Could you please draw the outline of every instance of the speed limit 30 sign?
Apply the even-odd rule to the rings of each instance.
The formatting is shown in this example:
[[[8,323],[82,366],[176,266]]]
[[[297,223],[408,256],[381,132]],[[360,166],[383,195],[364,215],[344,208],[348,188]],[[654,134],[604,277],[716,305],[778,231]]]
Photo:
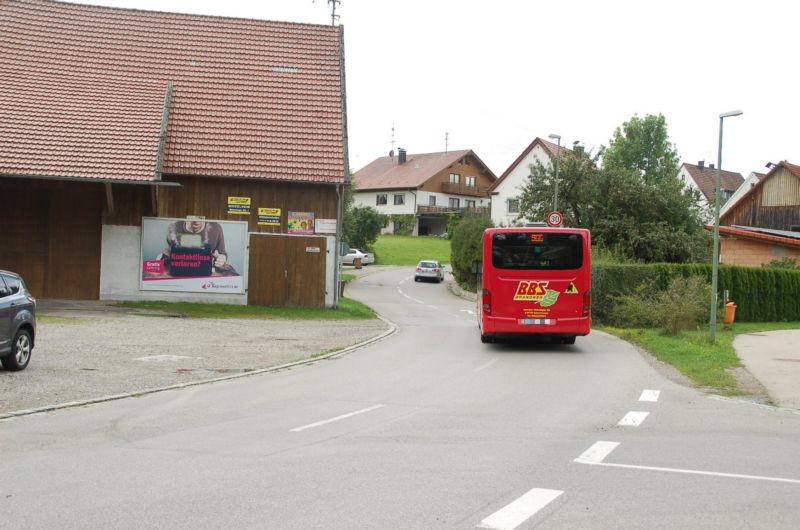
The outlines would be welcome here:
[[[563,222],[563,216],[559,211],[554,211],[549,213],[547,217],[547,224],[552,227],[560,227]]]

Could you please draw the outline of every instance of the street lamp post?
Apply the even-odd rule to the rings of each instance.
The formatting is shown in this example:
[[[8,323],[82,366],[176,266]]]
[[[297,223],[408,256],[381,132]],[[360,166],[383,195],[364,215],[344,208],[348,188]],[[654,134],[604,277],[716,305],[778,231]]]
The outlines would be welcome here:
[[[558,211],[558,189],[559,173],[560,151],[560,144],[561,136],[557,134],[550,134],[549,137],[550,139],[557,140],[557,155],[555,165],[555,183],[554,192],[553,211]]]
[[[710,336],[712,344],[716,342],[717,297],[720,241],[719,240],[719,225],[720,205],[722,153],[723,125],[724,118],[738,116],[744,113],[740,110],[726,112],[719,114],[719,130],[718,155],[716,173],[715,195],[714,218],[713,254],[712,263],[712,279],[710,313]]]

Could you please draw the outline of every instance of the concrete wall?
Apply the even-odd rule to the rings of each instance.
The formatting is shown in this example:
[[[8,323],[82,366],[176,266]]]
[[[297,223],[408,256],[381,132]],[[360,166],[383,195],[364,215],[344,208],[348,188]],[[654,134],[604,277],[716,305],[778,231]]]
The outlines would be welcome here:
[[[141,226],[102,225],[102,236],[100,286],[100,299],[129,301],[150,300],[181,301],[247,305],[247,294],[224,294],[210,295],[206,293],[194,293],[155,291],[143,291],[139,289],[141,277],[140,267],[141,257]],[[248,271],[243,271],[244,276]]]

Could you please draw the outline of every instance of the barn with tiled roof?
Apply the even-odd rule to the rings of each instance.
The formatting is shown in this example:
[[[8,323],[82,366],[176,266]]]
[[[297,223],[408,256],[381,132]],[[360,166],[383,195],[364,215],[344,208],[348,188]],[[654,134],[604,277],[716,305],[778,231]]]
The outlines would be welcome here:
[[[347,168],[343,44],[342,27],[121,9],[45,0],[0,0],[0,194],[10,206],[0,212],[0,223],[8,237],[0,249],[0,267],[22,272],[35,295],[50,297],[95,299],[142,295],[138,279],[123,283],[108,264],[129,257],[135,270],[140,268],[139,250],[125,247],[120,240],[134,241],[146,218],[184,219],[188,216],[246,223],[246,233],[286,234],[293,231],[292,219],[336,220]],[[247,198],[247,208],[231,206],[229,198]],[[244,292],[230,298],[235,304],[248,300]],[[260,208],[270,212],[269,218],[259,215]]]

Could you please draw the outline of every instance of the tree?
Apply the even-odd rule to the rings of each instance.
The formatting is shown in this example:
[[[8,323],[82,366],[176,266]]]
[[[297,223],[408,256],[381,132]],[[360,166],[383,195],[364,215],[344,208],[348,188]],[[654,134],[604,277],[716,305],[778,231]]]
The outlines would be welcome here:
[[[559,162],[558,207],[564,217],[564,226],[584,226],[586,214],[593,194],[592,187],[597,170],[596,158],[569,153]],[[530,166],[530,174],[528,180],[520,189],[520,217],[533,221],[537,220],[544,221],[548,213],[552,211],[555,189],[555,159],[552,165],[545,166],[538,160]]]
[[[351,206],[345,213],[344,218],[342,239],[352,247],[363,249],[371,249],[376,241],[381,230],[386,224],[386,216],[382,214],[375,209],[367,206]]]
[[[634,117],[616,129],[608,147],[601,148],[603,167],[598,176],[589,222],[595,241],[627,257],[648,262],[658,261],[679,262],[702,260],[706,254],[707,235],[703,229],[702,212],[698,195],[679,179],[678,155],[668,136],[666,122],[663,116],[648,115],[643,118]]]
[[[637,171],[645,183],[654,183],[675,178],[679,170],[679,158],[675,147],[669,142],[666,121],[663,115],[646,115],[643,119],[635,116],[616,129],[608,147],[602,149],[601,154],[604,168],[613,169],[628,169]]]

